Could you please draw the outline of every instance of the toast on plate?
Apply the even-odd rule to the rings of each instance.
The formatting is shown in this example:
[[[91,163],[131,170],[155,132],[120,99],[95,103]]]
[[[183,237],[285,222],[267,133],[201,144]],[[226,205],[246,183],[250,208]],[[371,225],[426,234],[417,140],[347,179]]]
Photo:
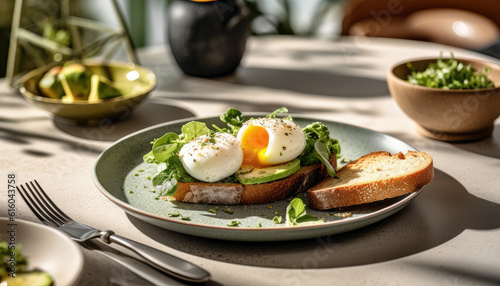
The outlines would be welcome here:
[[[248,204],[256,204],[269,203],[285,199],[296,194],[307,190],[328,176],[326,167],[321,163],[301,167],[300,170],[285,178],[267,183],[246,185],[238,183],[218,183],[196,182],[178,182],[177,190],[173,196],[178,201],[182,202],[206,204],[225,204],[229,205]],[[332,166],[336,169],[336,157],[335,154],[329,160]]]
[[[312,208],[319,210],[331,209],[374,202],[407,194],[415,191],[419,188],[429,183],[434,177],[433,161],[431,156],[423,152],[409,151],[405,154],[399,153],[391,155],[390,152],[381,151],[368,154],[346,165],[337,172],[337,178],[328,177],[308,190],[309,203]]]

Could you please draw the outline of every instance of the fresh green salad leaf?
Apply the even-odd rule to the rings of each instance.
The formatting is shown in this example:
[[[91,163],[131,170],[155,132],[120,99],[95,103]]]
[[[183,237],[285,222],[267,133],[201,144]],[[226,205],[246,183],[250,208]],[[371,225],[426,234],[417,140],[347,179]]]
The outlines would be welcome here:
[[[177,190],[178,184],[178,180],[174,177],[176,176],[169,176],[169,177],[165,179],[161,185],[155,188],[159,194],[158,197],[165,196],[172,196]]]
[[[229,133],[235,136],[238,132],[242,125],[246,120],[242,113],[238,110],[233,108],[229,108],[226,113],[225,113],[220,116],[220,120],[225,123],[227,124],[228,128],[222,129],[220,129],[215,126],[214,127],[220,131]]]
[[[144,155],[143,157],[143,161],[147,163],[155,163],[156,161],[156,160],[153,154],[153,150],[151,150],[151,151]]]
[[[181,131],[182,132],[181,136],[180,136],[182,140],[186,143],[197,137],[209,134],[211,130],[207,127],[205,123],[199,122],[193,121],[195,122],[190,122],[182,126]]]
[[[287,208],[286,213],[286,222],[287,226],[304,225],[316,224],[320,223],[324,223],[324,220],[318,218],[312,215],[306,213],[305,203],[299,198],[294,198],[290,203]]]
[[[341,150],[338,140],[330,138],[330,132],[327,126],[320,122],[314,122],[303,128],[306,138],[306,146],[299,158],[301,161],[301,165],[309,165],[319,163],[324,163],[330,176],[335,176],[335,171],[328,160],[334,153],[338,158]]]
[[[443,59],[441,55],[436,62],[430,63],[424,71],[420,71],[409,62],[406,66],[411,70],[411,74],[408,75],[407,81],[413,84],[434,88],[447,89],[474,89],[495,87],[494,86],[493,82],[487,77],[491,69],[487,67],[483,71],[479,72],[470,65],[466,65],[462,62],[455,59],[451,53],[451,58],[447,59]]]
[[[336,171],[329,161],[330,155],[330,153],[324,142],[320,140],[316,140],[314,144],[315,151],[317,152],[319,158],[325,166],[329,175],[332,177],[336,177]]]
[[[241,126],[245,121],[245,118],[242,113],[238,110],[233,108],[229,108],[226,113],[222,114],[220,117],[222,122],[229,124],[237,126]]]
[[[243,124],[247,120],[239,110],[233,108],[229,108],[226,113],[222,114],[220,117],[221,121],[227,124],[228,128],[220,128],[216,126],[212,126],[220,132],[226,132],[236,136]],[[266,118],[270,118],[274,119],[279,114],[287,113],[288,109],[285,107],[281,107],[266,116]],[[290,116],[287,118],[291,120]]]
[[[170,132],[164,135],[156,140],[153,145],[152,154],[157,162],[163,162],[165,161],[176,152],[179,152],[181,143],[179,136],[175,133]]]
[[[152,178],[152,183],[155,188],[155,190],[159,197],[164,196],[171,196],[176,193],[177,187],[177,181],[188,182],[193,182],[197,180],[189,175],[183,167],[179,157],[175,156],[170,156],[165,165],[161,165],[160,171]]]
[[[181,135],[171,132],[165,134],[161,137],[152,142],[153,144],[152,151],[143,156],[143,161],[150,163],[155,160],[158,163],[164,162],[168,160],[172,155],[178,154],[183,145],[187,143],[191,140],[197,137],[211,133],[210,130],[205,123],[194,121],[196,122],[190,122],[184,125],[181,129]]]
[[[266,116],[266,118],[268,118],[275,119],[279,113],[280,114],[288,113],[288,109],[286,107],[282,107],[280,108],[279,108],[274,111]]]

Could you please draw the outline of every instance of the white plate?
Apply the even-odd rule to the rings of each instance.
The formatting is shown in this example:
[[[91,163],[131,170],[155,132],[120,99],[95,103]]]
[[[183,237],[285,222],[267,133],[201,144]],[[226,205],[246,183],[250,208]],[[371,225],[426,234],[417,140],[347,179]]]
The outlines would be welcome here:
[[[342,210],[318,211],[307,208],[307,212],[325,220],[324,224],[288,227],[284,224],[275,224],[272,220],[276,212],[283,217],[289,201],[285,200],[267,204],[244,206],[228,206],[220,205],[217,214],[210,213],[208,209],[213,209],[215,205],[192,204],[155,200],[150,180],[146,177],[152,177],[156,171],[156,165],[142,162],[142,156],[151,150],[150,142],[168,132],[180,133],[181,126],[194,119],[185,119],[158,125],[139,131],[121,139],[105,150],[98,158],[93,171],[93,177],[97,187],[106,197],[132,215],[142,220],[166,229],[193,235],[218,239],[248,241],[273,241],[303,239],[316,237],[349,231],[374,223],[395,213],[401,209],[417,196],[421,189],[413,193],[396,198],[349,208]],[[415,150],[412,146],[393,137],[366,129],[346,124],[322,120],[331,132],[331,136],[339,140],[344,158],[353,159],[374,151],[387,151],[393,153]],[[216,125],[225,126],[218,118],[197,118],[196,120],[206,122],[208,126]],[[303,126],[318,120],[293,116],[295,122]],[[168,213],[178,213],[191,220],[182,220],[178,217],[169,217]],[[238,227],[227,226],[233,219],[242,222]],[[341,217],[340,212],[352,212],[350,217]],[[221,210],[229,208],[235,213],[229,214]]]
[[[84,259],[81,250],[77,244],[62,233],[50,227],[44,225],[16,219],[11,223],[8,218],[1,217],[0,220],[0,235],[2,239],[7,242],[13,241],[17,246],[22,245],[21,253],[28,259],[28,270],[41,270],[48,273],[53,277],[55,286],[64,285],[75,285],[79,279],[83,269],[84,263]],[[15,233],[14,239],[12,241],[10,234]],[[10,230],[14,230],[14,232],[7,232]]]

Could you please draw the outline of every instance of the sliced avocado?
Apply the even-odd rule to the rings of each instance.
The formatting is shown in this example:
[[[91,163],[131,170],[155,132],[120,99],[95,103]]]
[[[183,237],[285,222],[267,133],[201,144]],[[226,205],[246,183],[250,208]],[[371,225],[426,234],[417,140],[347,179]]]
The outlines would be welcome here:
[[[89,96],[88,101],[93,102],[103,99],[107,99],[123,95],[118,89],[114,87],[112,82],[103,77],[101,77],[97,74],[93,74],[91,78],[91,87]]]
[[[64,95],[64,91],[61,82],[58,77],[58,75],[63,67],[59,66],[56,66],[47,71],[41,79],[39,83],[39,87],[41,92],[46,96],[52,98],[59,99]]]
[[[75,62],[67,62],[63,67],[58,76],[61,82],[66,95],[75,100],[87,100],[90,92],[91,80],[92,73],[83,65],[79,63]]]
[[[243,184],[258,184],[265,183],[278,180],[289,176],[296,172],[300,169],[300,159],[294,159],[294,160],[281,164],[268,167],[261,167],[263,168],[248,166],[242,166],[235,175],[238,181]]]
[[[6,285],[13,286],[29,285],[44,286],[48,286],[53,285],[53,279],[48,273],[44,272],[40,272],[36,271],[38,272],[33,272],[19,273],[18,272],[14,278],[8,276],[2,277],[1,282],[2,280],[2,285]]]

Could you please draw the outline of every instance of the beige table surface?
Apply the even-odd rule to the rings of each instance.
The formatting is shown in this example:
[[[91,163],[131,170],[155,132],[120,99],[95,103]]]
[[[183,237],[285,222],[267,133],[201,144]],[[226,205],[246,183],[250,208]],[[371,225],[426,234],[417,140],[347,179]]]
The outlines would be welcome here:
[[[412,121],[402,113],[390,96],[385,81],[386,71],[392,63],[408,58],[426,56],[433,57],[451,51],[457,56],[481,57],[473,52],[427,43],[371,38],[367,39],[343,38],[335,41],[315,40],[287,37],[264,37],[250,40],[241,66],[235,75],[214,80],[189,77],[182,74],[174,64],[167,48],[157,47],[141,50],[138,57],[158,75],[159,83],[151,98],[124,121],[105,127],[76,126],[62,122],[25,102],[22,97],[0,80],[0,159],[3,185],[0,189],[0,216],[6,216],[6,174],[15,173],[19,183],[37,178],[57,204],[73,218],[101,229],[111,229],[120,234],[187,259],[207,269],[212,275],[212,285],[500,285],[500,123],[498,119],[492,137],[473,143],[452,144],[427,139],[416,133]],[[411,204],[393,216],[365,228],[338,235],[298,241],[263,243],[249,243],[212,240],[177,233],[150,225],[127,214],[103,196],[93,184],[91,172],[97,156],[117,139],[132,132],[158,123],[194,116],[218,116],[231,106],[246,112],[268,112],[285,105],[293,113],[356,125],[394,136],[434,156],[436,177]],[[94,251],[84,248],[85,268],[80,285],[147,285],[145,281]],[[16,219],[39,222],[22,202],[18,202]]]

